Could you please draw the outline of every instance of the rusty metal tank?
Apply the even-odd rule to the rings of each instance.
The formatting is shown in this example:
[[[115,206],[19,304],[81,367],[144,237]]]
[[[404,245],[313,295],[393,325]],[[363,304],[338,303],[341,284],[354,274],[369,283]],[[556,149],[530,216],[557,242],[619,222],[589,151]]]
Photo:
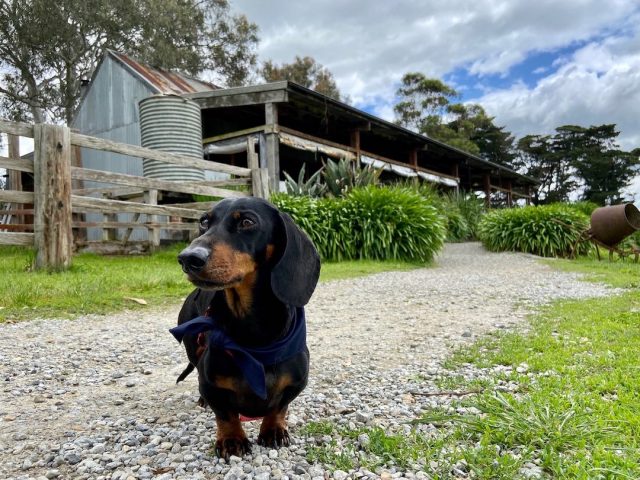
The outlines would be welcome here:
[[[591,225],[590,232],[593,237],[606,246],[613,247],[619,243],[625,238],[640,229],[640,211],[632,204],[623,204],[621,205],[609,206],[598,208],[591,214]]]

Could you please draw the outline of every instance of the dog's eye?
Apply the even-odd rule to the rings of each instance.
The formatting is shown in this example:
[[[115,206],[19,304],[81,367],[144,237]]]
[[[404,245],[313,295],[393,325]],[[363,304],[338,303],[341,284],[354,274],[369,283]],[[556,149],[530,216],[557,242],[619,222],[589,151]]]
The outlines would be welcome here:
[[[244,218],[239,222],[238,227],[241,229],[247,229],[255,225],[256,223],[252,220],[248,218]]]
[[[200,228],[204,230],[208,229],[209,223],[209,218],[206,216],[205,216],[200,219]]]

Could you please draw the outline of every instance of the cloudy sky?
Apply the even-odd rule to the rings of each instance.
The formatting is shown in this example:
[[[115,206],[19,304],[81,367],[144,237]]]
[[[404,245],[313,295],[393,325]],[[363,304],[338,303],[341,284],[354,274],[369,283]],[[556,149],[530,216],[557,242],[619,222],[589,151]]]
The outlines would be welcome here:
[[[619,140],[622,147],[628,149],[640,146],[640,1],[636,0],[423,0],[349,0],[266,1],[231,0],[234,10],[245,14],[260,27],[260,60],[271,59],[278,63],[291,62],[295,56],[312,56],[332,72],[342,93],[347,94],[355,106],[389,120],[393,119],[394,93],[403,74],[412,70],[442,79],[460,92],[463,101],[478,102],[502,125],[517,135],[551,132],[555,127],[570,123],[584,126],[615,122],[621,132]]]

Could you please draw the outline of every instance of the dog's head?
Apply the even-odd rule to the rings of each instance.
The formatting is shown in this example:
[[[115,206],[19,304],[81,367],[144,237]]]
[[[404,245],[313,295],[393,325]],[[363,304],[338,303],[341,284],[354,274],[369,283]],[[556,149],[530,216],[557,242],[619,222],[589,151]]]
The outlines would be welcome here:
[[[257,198],[224,199],[200,219],[200,236],[178,255],[178,260],[190,281],[196,286],[205,290],[218,290],[236,287],[255,277],[259,271],[269,270],[272,291],[282,303],[303,307],[309,300],[318,280],[320,268],[319,256],[312,242],[294,223],[288,215],[279,211],[268,202]]]

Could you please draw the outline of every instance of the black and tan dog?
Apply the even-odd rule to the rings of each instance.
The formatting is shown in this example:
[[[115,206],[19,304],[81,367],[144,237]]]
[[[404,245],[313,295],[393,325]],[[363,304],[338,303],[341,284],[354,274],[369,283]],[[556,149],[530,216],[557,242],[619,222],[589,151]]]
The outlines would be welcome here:
[[[179,315],[178,327],[170,330],[178,340],[183,340],[190,363],[177,381],[184,379],[195,367],[198,371],[200,396],[215,411],[217,426],[216,452],[219,456],[242,455],[250,451],[250,444],[241,425],[241,417],[263,418],[258,439],[258,444],[275,447],[289,444],[286,416],[288,404],[306,387],[309,367],[303,306],[309,301],[318,280],[320,265],[319,256],[311,241],[293,222],[289,216],[280,212],[268,202],[253,197],[222,201],[200,219],[200,235],[177,257],[189,280],[197,287],[186,300]]]

